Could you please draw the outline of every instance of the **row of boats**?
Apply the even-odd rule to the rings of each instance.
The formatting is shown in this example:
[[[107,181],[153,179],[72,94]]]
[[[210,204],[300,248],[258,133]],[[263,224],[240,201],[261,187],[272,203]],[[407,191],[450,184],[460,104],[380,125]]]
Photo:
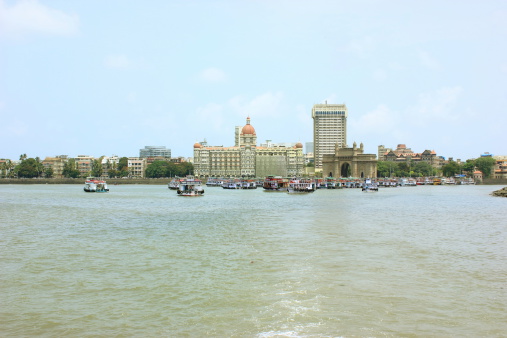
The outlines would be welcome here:
[[[256,179],[240,179],[208,178],[206,182],[206,186],[211,187],[221,187],[224,189],[256,189],[259,187],[267,191],[279,191],[296,194],[303,193],[310,193],[320,189],[360,188],[366,192],[377,192],[379,187],[394,187],[403,186],[459,184],[474,184],[473,179],[461,178],[458,180],[452,178],[420,178],[382,179],[336,178],[330,177],[322,179],[318,178],[286,178],[278,176],[268,176],[262,180]],[[188,176],[184,178],[175,177],[168,184],[168,188],[172,190],[176,190],[179,196],[202,196],[204,193],[203,182],[199,179],[192,176]],[[109,191],[106,181],[89,176],[85,182],[84,192],[107,192]]]

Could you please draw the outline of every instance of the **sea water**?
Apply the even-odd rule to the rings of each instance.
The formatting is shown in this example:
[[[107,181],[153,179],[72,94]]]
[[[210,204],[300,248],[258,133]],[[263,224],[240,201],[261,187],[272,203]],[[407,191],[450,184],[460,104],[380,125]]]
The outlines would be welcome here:
[[[229,190],[207,187],[203,197],[181,197],[164,185],[111,185],[109,193],[86,193],[78,185],[0,185],[0,336],[81,337],[113,336],[174,337],[295,337],[506,336],[507,329],[507,199],[489,196],[498,186],[429,186],[381,188],[375,193],[366,193],[358,189],[320,190],[303,196],[257,190]]]

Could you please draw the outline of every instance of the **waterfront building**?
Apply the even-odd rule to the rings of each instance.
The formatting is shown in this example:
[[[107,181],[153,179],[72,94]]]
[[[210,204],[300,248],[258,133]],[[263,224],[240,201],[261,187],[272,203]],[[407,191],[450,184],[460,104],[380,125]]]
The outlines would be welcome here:
[[[75,159],[74,157],[77,167],[77,168],[80,173],[80,177],[85,177],[89,176],[92,169],[92,164],[95,158],[88,155],[78,155]]]
[[[144,172],[145,174],[146,164],[146,159],[139,157],[129,157],[128,160],[128,164],[129,176],[133,178],[143,178],[145,177]]]
[[[274,144],[269,140],[261,146],[257,146],[257,137],[255,129],[250,123],[250,116],[246,121],[246,125],[241,128],[235,127],[235,146],[230,147],[218,146],[209,146],[206,141],[194,143],[194,175],[200,177],[263,177],[271,175],[282,176],[301,176],[304,172],[304,164],[302,150],[303,147],[301,143],[289,144]]]
[[[312,117],[314,121],[313,128],[314,142],[314,152],[315,170],[318,171],[322,170],[322,163],[323,155],[333,155],[335,152],[335,146],[337,143],[339,147],[346,147],[347,121],[348,111],[345,104],[326,104],[315,104],[312,109]]]
[[[334,154],[324,154],[322,159],[323,175],[331,177],[346,177],[369,178],[373,178],[377,176],[377,160],[375,154],[364,154],[364,147],[361,142],[359,149],[355,141],[352,148],[343,147],[338,143],[335,144]]]
[[[390,148],[386,148],[383,144],[378,146],[378,155],[380,161],[405,162],[425,162],[429,164],[435,168],[439,168],[448,163],[443,156],[438,156],[434,150],[426,150],[421,153],[414,152],[404,144],[398,144],[397,148],[394,150]]]
[[[43,167],[44,165],[44,170],[51,169],[53,170],[53,178],[62,178],[63,176],[63,170],[68,160],[68,156],[66,155],[58,155],[60,156],[51,157],[47,157],[42,161]]]
[[[171,149],[166,149],[166,147],[164,146],[145,146],[145,149],[140,149],[139,158],[158,157],[171,158]]]
[[[491,176],[496,179],[507,179],[507,156],[493,156],[496,162],[495,161],[494,174]]]

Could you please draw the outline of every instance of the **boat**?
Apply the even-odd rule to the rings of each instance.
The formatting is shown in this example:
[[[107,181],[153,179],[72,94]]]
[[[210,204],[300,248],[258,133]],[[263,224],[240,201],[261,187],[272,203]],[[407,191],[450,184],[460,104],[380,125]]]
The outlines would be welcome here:
[[[287,178],[283,178],[280,176],[268,176],[264,179],[263,186],[264,191],[286,191],[288,187],[289,182]]]
[[[229,179],[223,181],[222,186],[223,189],[240,189],[241,187],[240,181],[236,179]]]
[[[328,189],[336,189],[338,184],[337,179],[333,177],[327,177],[325,180],[325,187]]]
[[[176,177],[175,177],[168,183],[168,188],[172,190],[177,190],[180,183],[180,178]]]
[[[242,181],[241,179],[240,185],[241,189],[257,189],[257,185],[255,180],[251,179],[243,179]]]
[[[302,193],[310,193],[315,191],[316,189],[316,185],[314,181],[309,179],[291,179],[289,182],[287,189],[287,192],[291,194]]]
[[[204,193],[204,189],[203,189],[201,180],[197,179],[192,176],[187,176],[186,178],[182,179],[180,179],[180,182],[177,191],[178,196],[202,196]]]
[[[222,178],[218,178],[210,177],[212,178],[208,178],[206,182],[206,186],[211,187],[222,187],[223,183],[223,179]]]
[[[378,190],[378,185],[374,182],[371,179],[367,178],[364,183],[362,187],[362,191],[365,192],[377,192]]]
[[[87,192],[108,192],[109,190],[106,182],[97,178],[93,177],[88,177],[85,182],[84,191]]]

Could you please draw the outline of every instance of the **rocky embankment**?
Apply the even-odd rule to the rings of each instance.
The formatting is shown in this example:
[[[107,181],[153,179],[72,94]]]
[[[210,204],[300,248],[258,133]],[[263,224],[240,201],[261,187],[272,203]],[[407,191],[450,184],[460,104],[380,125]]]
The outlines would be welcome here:
[[[507,187],[505,187],[501,189],[493,192],[492,195],[494,196],[503,197],[507,197]]]

